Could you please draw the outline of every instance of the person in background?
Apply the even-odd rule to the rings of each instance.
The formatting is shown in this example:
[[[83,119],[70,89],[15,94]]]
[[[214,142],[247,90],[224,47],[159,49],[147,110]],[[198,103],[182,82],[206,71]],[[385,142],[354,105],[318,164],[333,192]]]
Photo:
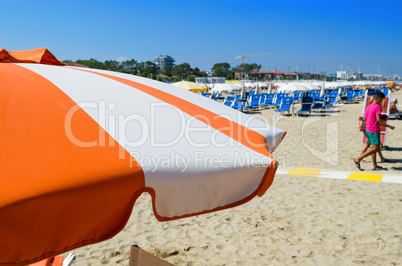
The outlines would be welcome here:
[[[390,114],[395,114],[402,115],[402,114],[397,108],[397,98],[394,98],[391,102],[390,104],[389,111]]]

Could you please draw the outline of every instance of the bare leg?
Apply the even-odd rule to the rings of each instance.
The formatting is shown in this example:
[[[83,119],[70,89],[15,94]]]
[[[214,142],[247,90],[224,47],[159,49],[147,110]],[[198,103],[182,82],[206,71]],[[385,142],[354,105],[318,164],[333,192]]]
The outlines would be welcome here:
[[[388,161],[383,157],[381,149],[379,149],[378,152],[380,159],[381,163],[382,162]]]
[[[377,152],[376,152],[372,154],[371,155],[371,156],[373,164],[373,169],[376,169],[377,166],[376,159]]]
[[[360,154],[361,156],[364,152],[368,151],[367,150],[370,146],[370,145],[367,140],[364,144],[363,148]]]
[[[376,154],[380,152],[381,152],[380,144],[375,144],[377,145],[373,145],[373,149],[375,149],[375,151],[373,155],[372,153],[373,165],[373,170],[378,169],[376,168],[380,168],[377,166],[376,159]]]
[[[372,154],[377,152],[380,147],[380,144],[375,144],[377,145],[373,145],[372,148],[365,152],[361,155],[353,159],[357,162],[360,163],[361,160],[366,157],[372,155]]]
[[[360,154],[361,155],[365,152],[366,152],[368,148],[369,148],[371,144],[370,145],[367,139],[366,142],[365,142],[362,150]],[[365,159],[364,161],[363,159],[362,162],[366,163]]]

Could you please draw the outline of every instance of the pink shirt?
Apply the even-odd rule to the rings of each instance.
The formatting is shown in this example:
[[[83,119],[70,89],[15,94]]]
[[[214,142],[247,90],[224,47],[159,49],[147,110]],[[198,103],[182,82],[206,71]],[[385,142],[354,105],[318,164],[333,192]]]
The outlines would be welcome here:
[[[377,103],[372,103],[367,107],[365,111],[366,125],[366,131],[368,131],[372,133],[380,133],[380,123],[377,121],[376,116],[381,114],[381,109],[380,105],[376,104]]]

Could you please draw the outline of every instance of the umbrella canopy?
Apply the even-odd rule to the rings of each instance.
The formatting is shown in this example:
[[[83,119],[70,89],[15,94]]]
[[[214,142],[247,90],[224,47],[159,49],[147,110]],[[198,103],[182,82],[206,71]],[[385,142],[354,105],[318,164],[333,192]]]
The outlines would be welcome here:
[[[180,88],[191,91],[196,92],[198,92],[206,90],[207,88],[200,85],[196,83],[187,81],[181,81],[171,84],[173,85]]]
[[[338,82],[325,82],[325,88],[331,89],[335,89],[338,88],[343,87],[343,84],[342,84]]]
[[[359,87],[363,87],[369,85],[369,82],[365,81],[358,81],[354,82],[354,85]]]
[[[246,82],[245,85],[245,87],[250,88],[255,88],[257,85],[257,83]]]
[[[15,264],[26,265],[83,246],[109,239],[123,229],[129,217],[136,199],[144,192],[151,193],[155,217],[162,222],[219,210],[243,204],[257,195],[261,196],[272,183],[278,163],[271,155],[282,140],[286,132],[211,100],[168,84],[132,75],[100,70],[38,64],[28,64],[0,63],[1,120],[0,201],[0,264]]]
[[[300,92],[307,91],[311,91],[311,89],[310,89],[305,86],[301,84],[295,83],[291,83],[279,87],[277,91],[278,92],[286,92],[286,93],[290,92],[294,92],[298,91]]]
[[[313,90],[317,91],[321,90],[321,87],[319,85],[312,83],[296,83],[299,84],[309,89],[309,90]]]
[[[8,51],[0,47],[0,62],[7,62],[30,63],[36,63],[56,65],[67,65],[56,58],[48,49],[44,48],[40,48],[31,50],[21,51]]]
[[[268,84],[263,82],[258,82],[257,85],[261,88],[267,88],[268,86]]]
[[[211,92],[224,92],[235,91],[239,91],[241,90],[241,86],[237,84],[223,83],[215,83],[211,89]]]

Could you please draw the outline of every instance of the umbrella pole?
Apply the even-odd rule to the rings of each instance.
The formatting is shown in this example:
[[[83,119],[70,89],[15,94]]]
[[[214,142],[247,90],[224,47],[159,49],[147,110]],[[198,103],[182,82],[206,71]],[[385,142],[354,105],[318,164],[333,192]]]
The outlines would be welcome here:
[[[295,107],[294,109],[295,101],[294,96],[295,92],[293,92],[292,95],[293,95],[292,106],[292,117],[294,117],[294,111]]]

